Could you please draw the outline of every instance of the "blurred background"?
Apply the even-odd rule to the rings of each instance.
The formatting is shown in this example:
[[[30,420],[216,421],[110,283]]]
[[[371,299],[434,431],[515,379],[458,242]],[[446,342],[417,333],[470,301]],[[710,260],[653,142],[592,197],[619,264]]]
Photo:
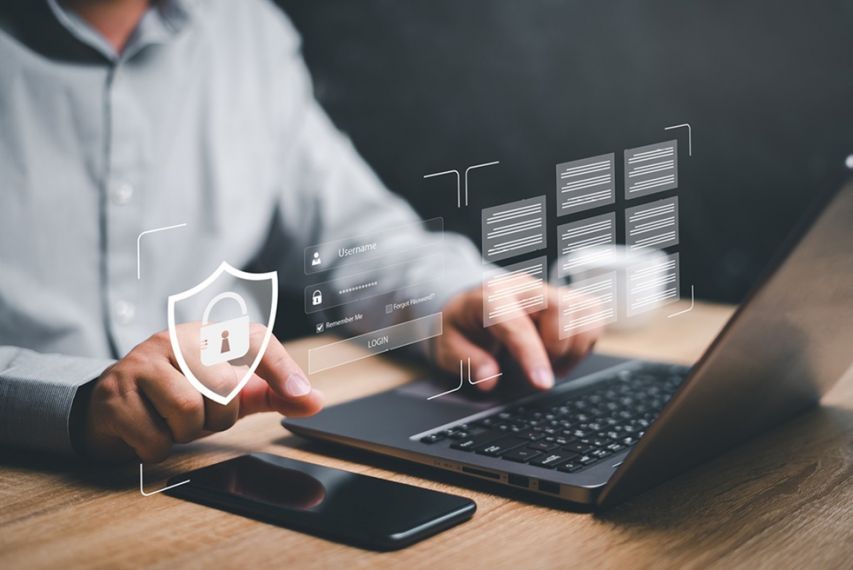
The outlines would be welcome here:
[[[321,102],[391,189],[409,199],[424,218],[444,216],[446,227],[479,240],[481,208],[546,193],[553,208],[556,163],[614,151],[619,165],[623,149],[673,138],[663,127],[688,122],[693,126],[693,157],[688,158],[686,132],[679,133],[682,296],[695,284],[697,298],[738,303],[758,279],[809,203],[850,176],[844,162],[853,152],[853,2],[721,1],[716,2],[503,0],[483,2],[391,0],[277,0],[303,36],[304,52]],[[457,209],[454,178],[423,179],[424,174],[496,160],[501,164],[471,173],[470,207]],[[617,188],[617,208],[621,208],[621,183]],[[549,232],[552,257],[557,252]]]

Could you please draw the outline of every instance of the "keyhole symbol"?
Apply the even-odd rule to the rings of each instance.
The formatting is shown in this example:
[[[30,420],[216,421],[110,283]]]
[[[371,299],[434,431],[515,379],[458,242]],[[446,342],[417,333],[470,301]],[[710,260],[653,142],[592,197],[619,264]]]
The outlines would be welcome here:
[[[224,330],[221,334],[222,341],[221,342],[221,348],[220,353],[222,354],[226,353],[230,351],[229,332],[228,330]]]

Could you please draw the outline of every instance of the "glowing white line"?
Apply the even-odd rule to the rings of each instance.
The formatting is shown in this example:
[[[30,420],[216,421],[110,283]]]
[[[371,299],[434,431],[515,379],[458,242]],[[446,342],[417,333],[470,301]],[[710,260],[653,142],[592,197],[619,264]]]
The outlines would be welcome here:
[[[141,462],[139,465],[139,490],[142,495],[146,497],[152,496],[165,491],[185,484],[190,482],[189,479],[166,487],[153,492],[145,492],[143,485],[143,465]]]
[[[457,208],[461,207],[461,196],[460,175],[459,171],[454,169],[455,170],[451,170],[424,175],[424,179],[450,174],[455,174],[457,182]],[[466,206],[467,204],[467,198],[466,200]]]
[[[452,393],[461,389],[465,382],[465,375],[463,369],[463,361],[459,360],[460,372],[460,383],[457,387],[447,391],[427,398],[427,400],[430,400]],[[467,380],[469,384],[473,385],[499,377],[503,375],[503,372],[477,380],[472,380],[471,373],[471,360],[469,356],[467,359]]]
[[[482,382],[497,378],[503,375],[503,373],[502,372],[497,374],[483,378],[478,380],[472,381],[469,380],[470,384],[475,385]]]
[[[484,163],[470,166],[466,168],[465,173],[465,205],[468,206],[468,173],[472,170],[490,166],[499,164],[499,161],[491,161],[493,162]]]
[[[665,130],[669,130],[686,127],[688,130],[688,153],[691,158],[692,156],[692,129],[689,123],[680,124],[666,127],[665,126]]]
[[[427,400],[431,400],[454,392],[459,390],[463,387],[464,383],[463,370],[463,361],[461,360],[459,361],[460,371],[460,381],[457,387],[452,389],[445,392],[440,393],[427,398]]]
[[[187,226],[187,223],[182,223],[174,225],[147,230],[140,233],[137,238],[137,279],[140,280],[141,278],[141,267],[140,250],[141,238],[146,235],[153,233],[179,228]]]
[[[689,312],[694,309],[695,303],[694,291],[694,287],[695,286],[691,285],[691,302],[690,307],[684,310],[668,315],[667,318],[672,318],[679,315]]]

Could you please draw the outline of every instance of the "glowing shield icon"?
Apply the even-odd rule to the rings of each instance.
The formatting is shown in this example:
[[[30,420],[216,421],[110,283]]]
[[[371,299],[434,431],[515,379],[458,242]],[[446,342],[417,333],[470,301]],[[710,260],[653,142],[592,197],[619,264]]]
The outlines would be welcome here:
[[[168,297],[168,320],[169,334],[176,361],[183,374],[198,391],[208,398],[222,405],[228,404],[248,382],[257,368],[271,340],[277,305],[278,289],[277,272],[249,273],[237,269],[224,261],[207,279],[188,290]],[[268,317],[254,320],[266,325],[264,337],[259,343],[250,337],[250,309],[243,296],[234,291],[213,293],[221,289],[222,280],[235,289],[237,285],[252,292],[255,299],[269,300]],[[186,324],[177,324],[178,305],[183,303],[192,308],[205,307]],[[212,317],[212,311],[230,311],[229,317],[216,320]],[[193,311],[182,310],[185,314]]]

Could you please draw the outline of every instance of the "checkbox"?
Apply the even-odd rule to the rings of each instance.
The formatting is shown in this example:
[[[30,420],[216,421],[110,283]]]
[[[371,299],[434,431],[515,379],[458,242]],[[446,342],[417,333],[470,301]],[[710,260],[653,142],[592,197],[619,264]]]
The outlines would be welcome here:
[[[325,324],[323,323],[317,323],[315,326],[316,333],[318,333],[318,334],[323,332],[325,328]]]
[[[391,314],[393,311],[393,304],[386,304],[385,309],[386,314]]]

